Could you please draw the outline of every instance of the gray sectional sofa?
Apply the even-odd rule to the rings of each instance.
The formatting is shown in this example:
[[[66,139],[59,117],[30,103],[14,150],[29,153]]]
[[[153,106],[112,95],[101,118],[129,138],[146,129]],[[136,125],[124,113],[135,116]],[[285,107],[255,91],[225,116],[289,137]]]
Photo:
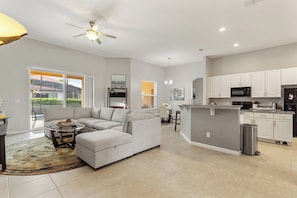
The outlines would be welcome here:
[[[131,112],[131,110],[102,107],[103,108],[50,108],[45,110],[44,115],[44,132],[46,136],[50,138],[50,133],[48,127],[50,124],[54,124],[61,120],[72,119],[78,122],[85,124],[87,130],[81,133],[76,136],[76,155],[95,169],[141,152],[161,145],[161,125],[160,118],[156,117],[152,114],[139,111],[137,112]]]

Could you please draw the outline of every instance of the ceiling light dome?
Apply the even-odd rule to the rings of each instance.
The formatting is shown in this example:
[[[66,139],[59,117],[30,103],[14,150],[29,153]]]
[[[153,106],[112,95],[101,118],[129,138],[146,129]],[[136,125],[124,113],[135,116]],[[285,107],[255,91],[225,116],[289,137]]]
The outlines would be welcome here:
[[[7,44],[14,41],[19,39],[23,36],[27,35],[27,32],[24,26],[12,18],[2,13],[0,13],[0,45]]]

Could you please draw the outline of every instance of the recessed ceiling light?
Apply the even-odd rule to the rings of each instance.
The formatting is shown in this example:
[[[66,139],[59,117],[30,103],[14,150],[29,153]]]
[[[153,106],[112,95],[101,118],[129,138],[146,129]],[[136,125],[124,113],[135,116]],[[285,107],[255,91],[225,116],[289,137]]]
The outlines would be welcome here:
[[[205,51],[203,49],[199,49],[199,51]]]
[[[220,29],[219,27],[219,32],[223,32],[227,30],[226,29],[225,27],[221,27]]]
[[[238,43],[234,43],[233,46],[234,47],[238,47],[240,45]]]

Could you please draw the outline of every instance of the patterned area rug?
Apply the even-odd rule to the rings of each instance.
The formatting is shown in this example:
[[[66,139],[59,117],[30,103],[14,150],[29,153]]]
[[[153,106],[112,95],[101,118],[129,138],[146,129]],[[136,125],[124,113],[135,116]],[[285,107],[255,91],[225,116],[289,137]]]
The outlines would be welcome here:
[[[52,173],[77,168],[85,165],[85,163],[76,157],[74,149],[68,147],[62,148],[64,147],[56,148],[54,147],[51,140],[45,137],[44,137],[34,139],[25,141],[15,144],[6,147],[6,159],[7,169],[2,172],[0,170],[0,174],[13,175],[32,175]]]

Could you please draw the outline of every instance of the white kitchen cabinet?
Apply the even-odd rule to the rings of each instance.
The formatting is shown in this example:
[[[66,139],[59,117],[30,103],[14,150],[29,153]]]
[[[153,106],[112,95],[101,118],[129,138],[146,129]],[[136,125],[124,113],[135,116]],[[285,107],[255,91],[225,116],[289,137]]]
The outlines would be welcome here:
[[[246,124],[256,124],[257,126],[257,135],[260,140],[277,141],[283,142],[292,143],[293,137],[293,114],[271,113],[249,112],[244,112],[243,115],[243,123]]]
[[[282,114],[274,114],[274,140],[279,141],[290,143],[292,142],[293,130],[293,120],[292,115]]]
[[[265,72],[263,71],[261,72],[252,72],[251,77],[251,97],[264,97],[265,89]]]
[[[214,76],[209,78],[210,88],[210,93],[209,97],[212,98],[230,98],[230,76],[228,75],[225,75],[221,76]]]
[[[230,76],[230,86],[233,87],[250,87],[251,85],[251,73],[241,73],[237,74],[234,74]]]
[[[254,116],[254,124],[258,125],[257,126],[258,138],[268,139],[269,140],[273,140],[274,138],[274,130],[273,126],[274,126],[273,118],[273,114],[269,113],[255,113]]]
[[[297,68],[285,68],[287,69],[282,69],[281,72],[281,85],[296,85],[297,83]]]
[[[251,93],[252,91],[252,97],[281,97],[281,93],[280,70],[270,70],[268,71],[252,72],[251,76],[252,86]]]
[[[215,98],[220,96],[220,78],[217,76],[212,76],[214,77],[210,77],[209,80],[210,86],[210,90],[209,97]]]
[[[266,97],[281,97],[281,87],[280,74],[280,70],[269,70],[271,71],[266,71],[266,83],[265,81],[266,89]]]
[[[252,112],[244,112],[243,115],[243,123],[246,124],[254,124],[254,117]]]

